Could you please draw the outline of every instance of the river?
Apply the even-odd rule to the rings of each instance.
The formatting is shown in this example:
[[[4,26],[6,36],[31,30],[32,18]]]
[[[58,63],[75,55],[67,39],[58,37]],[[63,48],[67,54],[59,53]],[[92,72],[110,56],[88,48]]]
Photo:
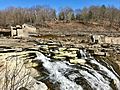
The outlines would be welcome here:
[[[49,58],[48,58],[39,52],[36,53],[37,57],[36,59],[43,63],[42,64],[42,65],[44,69],[48,74],[48,76],[44,78],[43,82],[45,80],[51,81],[52,85],[56,85],[59,84],[59,89],[62,90],[120,90],[120,77],[114,70],[107,62],[102,62],[102,64],[99,60],[95,60],[94,57],[90,56],[90,54],[86,53],[85,50],[80,50],[79,52],[81,55],[81,59],[85,60],[87,62],[83,65],[77,64],[72,64],[65,60],[63,61],[54,60],[54,61]],[[56,90],[55,88],[54,90]]]

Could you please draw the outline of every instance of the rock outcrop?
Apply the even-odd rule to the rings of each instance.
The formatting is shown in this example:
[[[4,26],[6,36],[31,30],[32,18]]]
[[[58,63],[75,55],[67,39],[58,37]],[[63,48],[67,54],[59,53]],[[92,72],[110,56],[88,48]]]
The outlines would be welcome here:
[[[29,52],[25,51],[27,52],[17,52],[5,53],[1,53],[0,56],[0,90],[22,90],[22,88],[27,88],[24,90],[46,90],[48,89],[46,85],[45,84],[41,82],[36,80],[35,77],[41,76],[40,75],[40,73],[33,67],[37,67],[39,65],[36,63],[32,63],[33,59],[31,59],[33,56],[30,57],[29,54],[32,53],[36,53],[34,52]]]

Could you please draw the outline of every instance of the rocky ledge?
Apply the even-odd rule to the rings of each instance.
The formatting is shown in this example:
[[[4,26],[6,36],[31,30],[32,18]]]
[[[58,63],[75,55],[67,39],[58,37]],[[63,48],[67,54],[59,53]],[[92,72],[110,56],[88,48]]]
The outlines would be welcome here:
[[[54,90],[64,90],[65,87],[60,86],[63,83],[67,84],[67,82],[63,82],[59,77],[55,84],[54,81],[55,79],[50,77],[49,74],[51,75],[51,73],[55,75],[56,75],[56,72],[52,72],[57,69],[58,71],[64,73],[64,74],[68,76],[60,76],[66,80],[65,77],[69,78],[73,76],[69,76],[70,73],[67,74],[67,70],[66,73],[64,71],[65,67],[66,68],[70,69],[72,68],[75,74],[76,74],[77,76],[78,72],[74,70],[81,69],[82,73],[87,70],[89,71],[90,70],[86,68],[94,69],[92,70],[97,70],[102,73],[100,69],[101,66],[98,63],[108,68],[115,73],[116,72],[118,73],[118,77],[119,79],[120,71],[120,58],[119,60],[120,49],[119,45],[102,44],[90,43],[79,43],[78,47],[77,44],[72,45],[74,44],[69,43],[69,46],[67,46],[66,42],[51,40],[35,39],[37,38],[31,39],[4,39],[4,41],[0,47],[0,69],[1,73],[0,80],[1,81],[0,85],[0,89],[3,90],[7,90],[12,89],[21,90],[25,89],[26,90],[49,90],[47,89]],[[71,82],[67,81],[75,86],[71,86],[71,87],[75,87],[78,89],[82,90],[81,87],[83,88],[84,89],[88,89],[92,90],[93,87],[96,88],[102,88],[100,87],[94,87],[90,86],[86,87],[84,86],[86,81],[87,80],[83,80],[83,82],[79,83],[77,81],[85,78],[80,77],[74,81],[78,84],[77,85]],[[112,88],[112,89],[116,89],[120,86],[116,83],[119,83],[118,79],[114,78],[109,82]],[[94,61],[93,56],[96,60],[94,64],[92,61]],[[106,77],[106,73],[103,73],[104,77]],[[54,67],[49,67],[49,63],[52,66]],[[77,86],[79,84],[82,86],[80,87]],[[96,71],[90,71],[91,73]],[[109,75],[109,73],[105,71],[105,72]],[[57,74],[58,76],[60,74],[58,72]],[[53,68],[53,69],[51,72],[51,68]],[[19,46],[18,42],[19,43],[21,44]],[[59,68],[62,69],[59,71]],[[50,58],[50,62],[48,62],[49,60]],[[68,66],[65,65],[69,65],[69,68],[68,67]],[[63,72],[61,71],[63,68]],[[108,89],[106,85],[105,87]],[[66,87],[69,88],[67,85]],[[48,59],[48,61],[45,60]],[[102,85],[102,84],[103,83],[99,84]],[[116,85],[118,86],[114,86],[114,85]],[[114,67],[112,68],[109,67]]]

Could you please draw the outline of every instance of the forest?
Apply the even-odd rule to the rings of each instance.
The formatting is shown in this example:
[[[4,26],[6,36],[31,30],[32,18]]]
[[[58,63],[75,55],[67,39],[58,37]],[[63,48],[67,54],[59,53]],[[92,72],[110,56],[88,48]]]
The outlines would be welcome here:
[[[66,23],[75,22],[81,22],[88,23],[93,22],[102,24],[105,23],[109,23],[109,25],[115,24],[116,25],[120,26],[120,9],[116,8],[113,6],[104,6],[106,5],[98,6],[85,7],[82,9],[77,9],[73,10],[72,8],[68,7],[61,8],[59,11],[57,11],[53,8],[46,6],[41,6],[37,5],[29,8],[11,7],[5,8],[7,9],[0,10],[0,27],[8,27],[12,25],[27,23],[34,25],[41,26],[46,22],[62,22]]]

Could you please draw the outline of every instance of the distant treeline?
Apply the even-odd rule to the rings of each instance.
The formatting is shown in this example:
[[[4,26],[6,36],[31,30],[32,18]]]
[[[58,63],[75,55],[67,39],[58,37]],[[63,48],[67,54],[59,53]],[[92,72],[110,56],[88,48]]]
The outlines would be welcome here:
[[[10,7],[3,10],[0,10],[0,26],[9,27],[7,26],[19,24],[28,23],[35,25],[40,25],[45,22],[49,21],[52,22],[56,21],[67,22],[65,23],[73,21],[82,22],[94,22],[99,23],[106,22],[111,23],[109,24],[115,23],[119,25],[120,25],[120,9],[118,9],[114,7],[107,7],[104,5],[100,6],[92,6],[88,8],[79,9],[73,10],[73,9],[69,7],[61,8],[61,9],[58,14],[55,9],[49,7],[41,6],[36,6],[29,8],[20,8]]]

